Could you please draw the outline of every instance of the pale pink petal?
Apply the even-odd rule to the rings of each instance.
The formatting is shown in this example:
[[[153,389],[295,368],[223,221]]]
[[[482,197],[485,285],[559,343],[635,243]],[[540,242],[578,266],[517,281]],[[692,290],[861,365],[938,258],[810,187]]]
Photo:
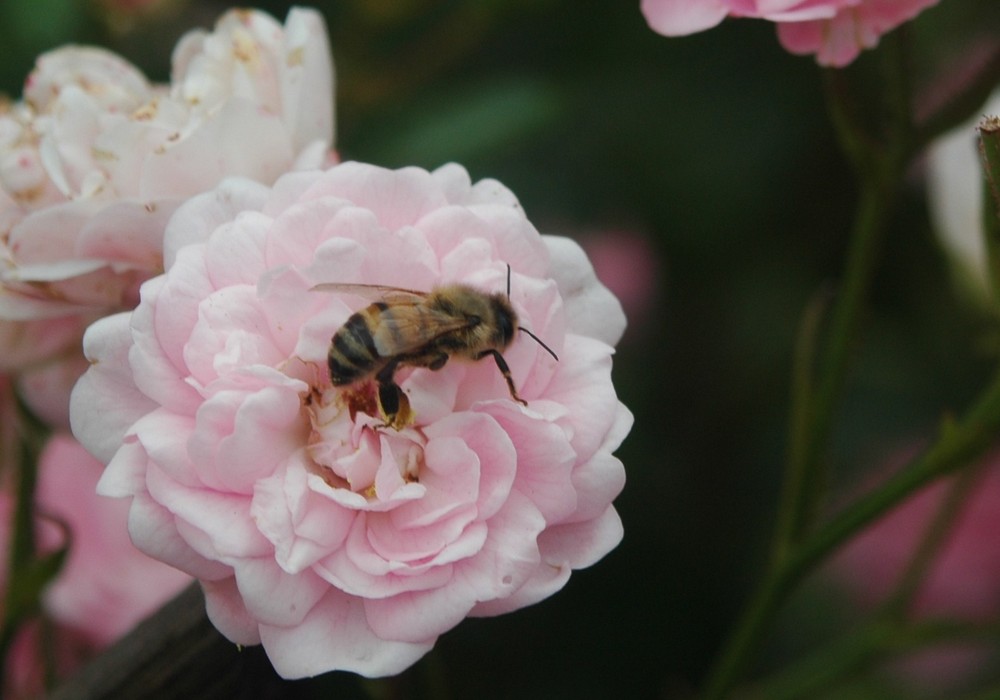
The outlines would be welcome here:
[[[567,566],[544,565],[532,568],[530,578],[508,597],[493,599],[478,603],[469,613],[469,617],[490,617],[508,613],[540,602],[561,590],[569,580],[572,570]]]
[[[478,592],[477,596],[480,601],[486,601],[496,598],[509,598],[537,573],[542,564],[537,538],[545,530],[546,524],[541,514],[526,497],[515,490],[502,509],[489,522],[489,535],[480,552],[457,567],[456,577],[472,583]]]
[[[501,427],[510,437],[517,450],[517,472],[514,487],[530,499],[547,523],[560,522],[575,512],[578,508],[576,492],[571,479],[577,456],[562,428],[557,425],[526,414],[507,404],[496,404],[483,408],[497,420]]]
[[[641,10],[651,28],[658,33],[668,36],[678,36],[690,34],[709,29],[722,22],[730,10],[730,3],[723,0],[641,0]]]
[[[179,203],[175,200],[162,199],[158,201],[144,204],[136,201],[121,201],[107,206],[91,217],[81,229],[76,244],[76,253],[84,258],[115,261],[119,265],[131,265],[139,269],[150,271],[155,270],[162,264],[163,238],[165,226]]]
[[[252,103],[232,100],[226,103],[221,110],[173,146],[152,153],[146,160],[140,182],[138,196],[143,199],[158,197],[181,197],[190,193],[204,191],[229,176],[243,176],[270,182],[285,171],[295,156],[283,124],[277,116],[262,112]],[[205,152],[213,152],[214,158],[204,158]],[[254,143],[252,150],[246,147],[246,143]]]
[[[128,359],[131,341],[130,318],[126,313],[101,319],[89,328],[84,338],[84,352],[91,366],[74,388],[71,398],[71,423],[74,434],[89,451],[104,463],[109,462],[132,424],[156,405],[134,385]]]
[[[95,490],[99,495],[115,498],[124,498],[142,495],[145,490],[145,474],[149,459],[147,452],[134,435],[130,434],[126,436],[122,444],[105,468]]]
[[[550,274],[556,281],[564,302],[570,331],[602,340],[610,345],[616,344],[624,332],[626,321],[620,302],[597,278],[593,268],[580,245],[568,238],[553,236],[543,236],[544,241],[552,258]]]
[[[174,514],[183,537],[202,556],[224,562],[231,557],[259,557],[270,551],[268,543],[255,528],[249,516],[249,499],[240,495],[225,494],[204,489],[189,488],[175,482],[154,466],[150,466],[147,473],[147,485],[151,496]]]
[[[623,537],[623,528],[620,518],[614,508],[609,506],[600,517],[583,522],[561,525],[548,528],[539,537],[538,543],[544,561],[553,566],[565,565],[576,570],[593,565],[618,545]]]
[[[235,582],[235,576],[215,580],[201,581],[206,600],[206,612],[213,625],[228,639],[236,644],[251,646],[262,642],[257,621],[247,610]]]
[[[328,584],[312,572],[305,572],[293,575],[285,572],[276,564],[272,556],[256,559],[243,559],[234,567],[237,586],[241,597],[246,604],[248,613],[260,624],[283,626],[293,626],[301,623],[328,590]]]
[[[379,677],[397,674],[414,663],[433,647],[433,640],[415,643],[396,642],[377,637],[367,623],[363,603],[331,589],[301,625],[291,628],[285,628],[261,625],[260,632],[265,649],[276,671],[284,678],[301,678],[333,670],[346,670],[368,677]]]
[[[366,619],[373,632],[383,639],[417,643],[432,640],[455,626],[467,616],[476,602],[477,589],[457,575],[448,585],[424,591],[403,593],[385,599],[368,599],[364,601]]]
[[[903,23],[912,19],[924,9],[936,4],[939,0],[864,0],[855,7],[845,6],[831,19],[778,24],[778,36],[783,46],[792,53],[801,54],[815,53],[819,64],[837,67],[842,67],[852,62],[863,49],[872,48],[878,43],[879,37]]]
[[[605,441],[592,458],[576,466],[573,471],[572,480],[577,496],[577,509],[562,522],[578,522],[595,518],[602,515],[607,505],[619,495],[624,487],[626,477],[624,467],[620,460],[612,455],[633,425],[633,416],[624,405],[619,404],[615,423],[607,435]]]
[[[232,569],[219,561],[208,559],[197,553],[178,532],[176,517],[147,494],[143,493],[135,496],[132,500],[129,512],[128,531],[134,545],[148,555],[196,577],[203,583],[224,579],[232,575]]]
[[[121,636],[190,583],[190,577],[143,554],[131,544],[126,527],[129,508],[128,502],[102,498],[93,491],[103,467],[77,443],[67,436],[57,435],[47,445],[40,456],[36,500],[39,512],[58,518],[68,526],[72,533],[68,559],[56,580],[45,589],[43,604],[56,621],[84,631],[100,644],[107,644]]]
[[[570,436],[571,443],[579,459],[587,459],[595,453],[616,421],[619,405],[610,378],[611,348],[603,343],[581,336],[570,336],[566,342],[577,351],[571,356],[566,356],[560,359],[558,370],[547,387],[545,400],[564,406],[573,406],[585,402],[591,407],[591,411],[570,413],[565,421],[560,421],[571,431]]]
[[[92,94],[102,100],[105,105],[113,109],[127,109],[144,98],[150,88],[146,79],[134,66],[112,52],[96,47],[86,47],[70,46],[43,54],[37,59],[35,68],[26,80],[24,97],[39,110],[45,109],[51,100],[57,99],[63,86],[76,84],[89,86]]]
[[[310,487],[304,455],[297,455],[279,471],[269,478],[258,480],[255,486],[251,514],[260,531],[274,544],[276,561],[284,570],[294,574],[310,566],[340,547],[346,538],[356,514],[345,508],[321,508],[321,497]]]
[[[174,264],[178,250],[188,244],[204,242],[219,225],[231,221],[238,212],[258,209],[262,204],[267,194],[267,188],[252,180],[240,178],[227,178],[217,188],[205,193],[189,199],[176,210],[165,229],[163,248],[163,256],[164,266],[169,268]]]
[[[309,8],[292,7],[289,11],[285,27],[286,38],[285,57],[286,74],[281,82],[282,100],[286,122],[295,136],[293,143],[294,149],[299,152],[305,151],[312,142],[322,144],[321,152],[332,147],[331,136],[335,131],[334,101],[331,96],[335,94],[334,74],[326,27],[320,14]],[[319,167],[322,161],[316,161],[314,167]]]

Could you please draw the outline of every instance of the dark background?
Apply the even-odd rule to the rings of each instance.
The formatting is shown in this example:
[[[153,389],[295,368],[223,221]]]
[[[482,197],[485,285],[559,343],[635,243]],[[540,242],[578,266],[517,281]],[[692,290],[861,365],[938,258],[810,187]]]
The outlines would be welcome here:
[[[441,638],[435,652],[399,679],[376,686],[343,674],[287,685],[288,696],[506,698],[683,698],[700,683],[764,561],[785,450],[791,347],[805,304],[839,279],[856,189],[826,117],[819,70],[811,59],[785,53],[768,21],[729,21],[705,34],[670,40],[648,30],[635,0],[344,0],[312,3],[327,15],[337,70],[337,147],[343,157],[390,166],[462,163],[476,179],[495,176],[515,192],[539,230],[578,237],[628,229],[648,239],[658,260],[658,289],[647,313],[631,320],[614,367],[621,398],[637,416],[634,430],[619,452],[629,477],[617,504],[626,528],[624,542],[595,567],[575,573],[564,591],[536,606],[501,618],[468,620]],[[833,439],[834,493],[845,490],[863,474],[967,404],[989,374],[996,344],[990,318],[956,293],[929,223],[918,162],[895,211]],[[159,82],[168,79],[170,49],[184,29],[210,25],[225,4],[171,2],[150,16],[128,17],[97,4],[62,0],[0,0],[0,88],[15,100],[38,52],[65,43],[99,43],[123,54]],[[926,82],[975,32],[1000,25],[995,1],[947,0],[922,15],[914,27],[916,82]],[[815,580],[786,613],[764,651],[758,670],[775,667],[819,642],[853,610]],[[290,4],[264,1],[256,5],[283,19]],[[870,70],[868,54],[850,70]]]

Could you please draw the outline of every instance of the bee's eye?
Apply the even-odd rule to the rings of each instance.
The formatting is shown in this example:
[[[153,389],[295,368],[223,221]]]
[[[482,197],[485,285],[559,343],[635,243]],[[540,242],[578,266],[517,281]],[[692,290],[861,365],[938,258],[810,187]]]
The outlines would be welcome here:
[[[512,318],[509,314],[503,313],[498,314],[498,323],[503,339],[504,345],[508,344],[513,338],[515,331]]]

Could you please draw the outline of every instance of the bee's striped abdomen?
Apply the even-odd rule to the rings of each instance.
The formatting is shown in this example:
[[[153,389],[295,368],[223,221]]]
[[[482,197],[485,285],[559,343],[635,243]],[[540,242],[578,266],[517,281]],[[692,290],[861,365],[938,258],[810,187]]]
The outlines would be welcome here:
[[[383,302],[378,302],[363,310],[352,315],[333,337],[328,356],[331,381],[334,385],[344,385],[352,383],[372,373],[379,358],[367,317],[370,315],[376,318],[389,307]]]

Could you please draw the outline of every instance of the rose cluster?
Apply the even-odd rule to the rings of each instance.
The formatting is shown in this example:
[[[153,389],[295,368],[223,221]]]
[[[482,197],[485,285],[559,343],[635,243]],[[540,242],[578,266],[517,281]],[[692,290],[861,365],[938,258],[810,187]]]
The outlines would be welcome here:
[[[612,502],[624,485],[624,468],[614,454],[633,422],[611,383],[611,357],[626,324],[620,303],[600,282],[578,244],[537,232],[511,192],[494,180],[473,181],[462,167],[390,170],[359,163],[338,164],[333,145],[333,72],[323,19],[314,10],[294,9],[283,25],[262,12],[233,10],[209,30],[186,34],[174,49],[170,84],[155,85],[127,61],[101,48],[65,47],[40,56],[20,99],[0,111],[0,339],[5,402],[19,395],[51,428],[71,424],[78,441],[58,433],[41,457],[36,502],[40,554],[69,546],[68,564],[43,592],[45,612],[88,648],[105,646],[189,580],[200,581],[212,622],[236,644],[262,644],[280,674],[294,678],[343,668],[373,677],[397,673],[425,654],[439,636],[469,615],[496,615],[541,601],[617,545],[623,530]],[[333,335],[358,311],[363,328],[345,353],[360,368],[353,383],[334,382],[328,360]],[[504,307],[504,314],[480,317],[450,310],[450,288]],[[389,387],[408,409],[391,421],[383,402]],[[434,289],[446,300],[434,318],[422,305]],[[443,342],[443,328],[479,329],[476,342],[460,333]]]
[[[163,238],[168,220],[183,202],[234,175],[269,185],[286,172],[324,167],[333,164],[333,68],[323,19],[315,10],[293,9],[284,24],[261,12],[236,9],[223,15],[212,30],[189,31],[174,48],[170,83],[154,84],[123,58],[100,48],[71,46],[40,55],[18,101],[0,103],[0,531],[0,552],[24,534],[14,520],[19,469],[33,472],[34,549],[41,558],[66,550],[61,570],[40,593],[39,602],[51,624],[51,634],[41,635],[33,621],[19,628],[8,656],[3,688],[12,697],[37,697],[43,693],[43,658],[52,658],[60,676],[120,636],[192,580],[189,575],[145,555],[131,544],[128,533],[128,503],[96,495],[96,484],[104,468],[68,434],[70,389],[88,365],[80,347],[86,325],[108,314],[135,307],[141,283],[163,271]],[[22,590],[18,595],[3,594],[6,604],[25,605],[23,571],[0,571],[3,590]],[[18,400],[51,432],[33,463],[29,460],[35,443]],[[23,612],[4,610],[6,622],[19,619]],[[43,638],[53,641],[56,648],[41,652]]]

